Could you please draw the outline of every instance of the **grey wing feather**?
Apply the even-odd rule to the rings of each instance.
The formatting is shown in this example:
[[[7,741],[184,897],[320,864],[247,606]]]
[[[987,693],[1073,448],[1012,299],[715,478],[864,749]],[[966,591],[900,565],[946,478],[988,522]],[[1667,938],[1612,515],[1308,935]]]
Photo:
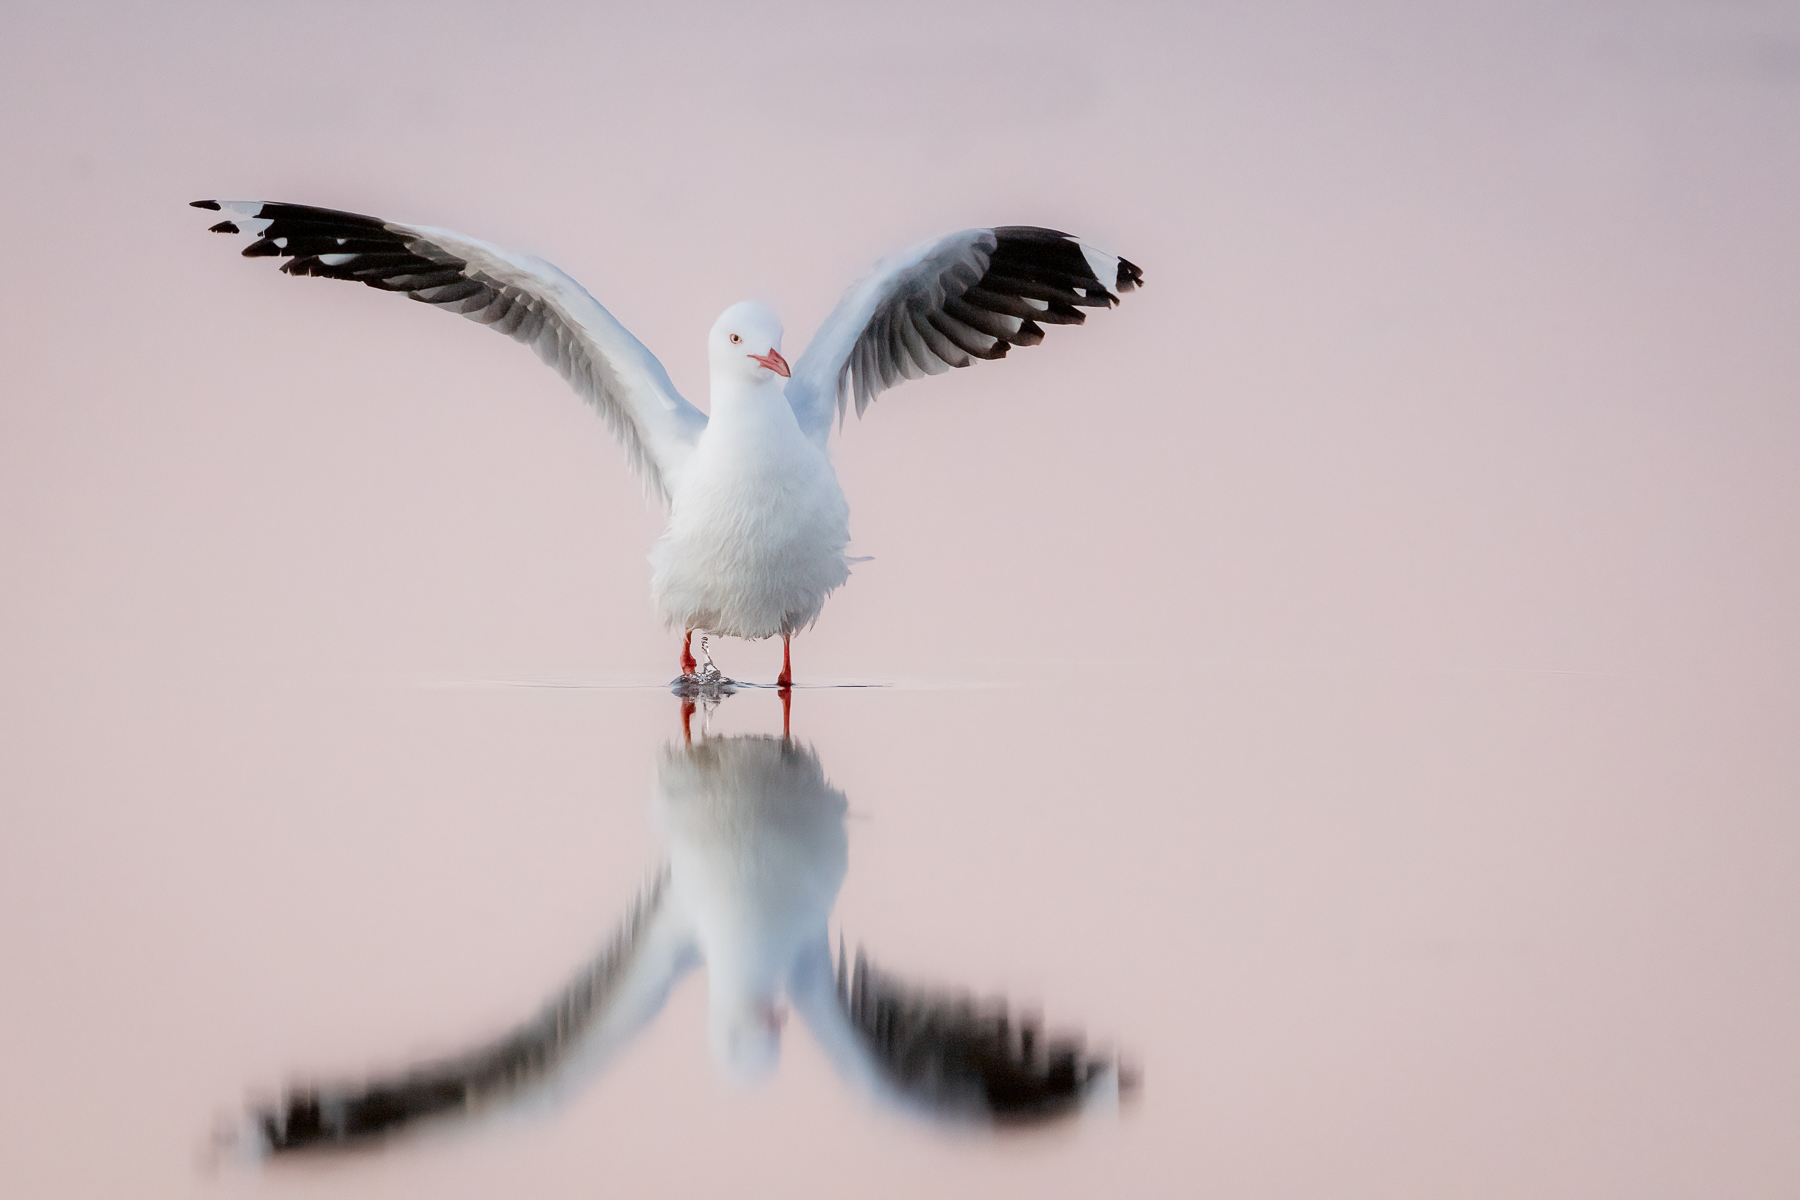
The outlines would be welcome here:
[[[284,273],[355,281],[458,313],[529,345],[605,418],[636,468],[666,502],[670,476],[682,467],[707,418],[678,394],[661,363],[577,282],[548,262],[515,254],[447,230],[407,225],[353,213],[277,202],[245,201],[197,201],[195,206],[233,212],[212,231],[252,236],[244,256],[285,256]]]
[[[532,1018],[495,1041],[463,1053],[364,1082],[291,1088],[278,1103],[251,1112],[250,1124],[263,1149],[271,1153],[351,1147],[371,1143],[431,1117],[476,1111],[545,1081],[574,1058],[605,1057],[623,1045],[659,1011],[675,981],[697,960],[693,945],[666,902],[668,874],[666,868],[645,892],[604,950]]]
[[[849,290],[821,327],[794,369],[786,392],[803,429],[821,443],[827,439],[834,413],[840,420],[853,400],[859,417],[877,395],[903,381],[1005,356],[1013,345],[1035,345],[1043,339],[1043,324],[1083,324],[1086,308],[1109,307],[1142,282],[1142,271],[1126,260],[1099,251],[1064,233],[1039,227],[1015,226],[961,231],[878,263],[870,276]]]

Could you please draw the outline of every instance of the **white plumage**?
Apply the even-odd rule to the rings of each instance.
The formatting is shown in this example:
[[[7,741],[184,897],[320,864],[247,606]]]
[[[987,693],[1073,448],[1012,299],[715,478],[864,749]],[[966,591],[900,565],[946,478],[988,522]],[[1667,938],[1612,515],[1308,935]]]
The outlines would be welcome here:
[[[742,345],[762,346],[778,357],[782,330],[773,313],[761,304],[744,301],[723,313],[709,337],[712,413],[693,450],[673,481],[668,526],[651,553],[653,596],[673,627],[745,638],[790,637],[814,622],[827,595],[849,577],[844,549],[849,539],[848,507],[824,447],[803,433],[783,390],[784,377],[743,352]]]
[[[844,296],[791,370],[780,352],[782,325],[766,306],[747,301],[727,309],[710,333],[711,413],[705,415],[678,394],[660,362],[576,282],[548,262],[515,254],[450,231],[281,202],[196,201],[195,206],[233,213],[212,230],[253,237],[244,255],[285,257],[284,272],[357,281],[457,312],[529,344],[602,414],[669,511],[669,525],[651,553],[653,597],[670,625],[683,631],[789,640],[817,618],[826,596],[847,579],[848,509],[827,452],[831,426],[853,400],[859,416],[879,393],[903,380],[937,373],[1043,340],[1042,324],[1080,324],[1086,307],[1108,307],[1142,280],[1138,267],[1055,231],[1027,226],[964,230],[887,259]],[[695,669],[685,641],[683,671]],[[782,685],[792,681],[785,650]]]

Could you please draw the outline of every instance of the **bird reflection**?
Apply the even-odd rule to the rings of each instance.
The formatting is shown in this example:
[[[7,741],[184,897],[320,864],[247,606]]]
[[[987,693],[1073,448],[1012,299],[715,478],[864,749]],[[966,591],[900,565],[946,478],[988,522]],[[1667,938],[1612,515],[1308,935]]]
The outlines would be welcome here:
[[[1011,1012],[1004,1001],[917,986],[873,965],[864,953],[832,955],[827,922],[847,870],[846,797],[827,780],[816,753],[784,736],[700,737],[661,750],[656,810],[668,844],[668,857],[601,953],[529,1020],[494,1042],[368,1082],[294,1088],[278,1102],[250,1113],[250,1139],[262,1153],[367,1145],[429,1118],[477,1112],[601,1068],[657,1016],[675,983],[702,961],[707,967],[710,1045],[716,1060],[730,1075],[753,1081],[775,1068],[789,1008],[798,1014],[842,1076],[884,1104],[927,1120],[989,1125],[1046,1123],[1078,1111],[1086,1101],[1117,1094],[1123,1072],[1114,1056],[1089,1051],[1079,1034],[1047,1035],[1036,1018]]]

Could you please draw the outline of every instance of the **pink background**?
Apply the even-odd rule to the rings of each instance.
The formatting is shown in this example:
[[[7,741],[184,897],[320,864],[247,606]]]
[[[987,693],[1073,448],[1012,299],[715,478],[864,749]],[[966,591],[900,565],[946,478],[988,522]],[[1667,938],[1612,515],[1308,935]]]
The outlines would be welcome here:
[[[1783,4],[659,5],[92,5],[10,2],[0,14],[0,196],[8,271],[0,314],[0,1193],[10,1196],[1079,1195],[1297,1197],[1791,1197],[1800,1191],[1800,805],[1800,471],[1800,15]],[[304,201],[452,228],[556,260],[655,350],[689,398],[704,401],[703,334],[720,308],[748,295],[777,304],[796,352],[842,288],[880,254],[959,226],[1036,222],[1079,233],[1143,266],[1146,290],[1037,349],[890,393],[837,444],[862,566],[795,651],[801,679],[901,686],[798,694],[795,726],[852,801],[852,866],[837,915],[849,938],[905,974],[1006,993],[1125,1047],[1146,1070],[1137,1104],[1044,1138],[950,1138],[869,1109],[797,1030],[775,1079],[749,1095],[725,1087],[706,1058],[702,988],[690,983],[630,1055],[556,1112],[419,1138],[377,1155],[267,1170],[200,1168],[210,1123],[296,1071],[351,1072],[462,1044],[526,1014],[603,938],[658,854],[646,807],[656,747],[676,730],[673,700],[651,686],[673,674],[675,647],[648,606],[644,554],[659,525],[602,427],[523,348],[416,304],[243,261],[185,201],[208,196]],[[772,695],[730,700],[716,729],[775,729]],[[779,647],[722,644],[727,672],[771,678]]]

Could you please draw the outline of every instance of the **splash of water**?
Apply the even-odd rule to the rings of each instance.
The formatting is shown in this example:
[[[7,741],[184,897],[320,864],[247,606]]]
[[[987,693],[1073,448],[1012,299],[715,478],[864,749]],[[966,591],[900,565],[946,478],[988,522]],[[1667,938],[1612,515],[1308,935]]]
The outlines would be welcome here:
[[[709,650],[709,637],[703,634],[700,639],[698,670],[679,676],[671,683],[671,691],[680,698],[714,704],[734,693],[737,687],[736,681],[725,676],[712,660]]]

